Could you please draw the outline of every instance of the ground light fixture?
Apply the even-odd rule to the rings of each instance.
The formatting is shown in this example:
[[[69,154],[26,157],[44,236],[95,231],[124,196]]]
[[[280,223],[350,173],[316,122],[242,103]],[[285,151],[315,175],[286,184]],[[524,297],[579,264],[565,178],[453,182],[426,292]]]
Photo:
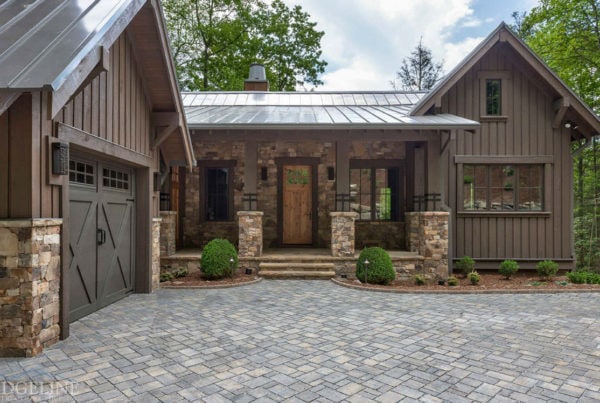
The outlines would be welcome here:
[[[365,267],[365,284],[368,284],[368,267],[370,263],[368,259],[365,259],[363,262],[363,263]]]
[[[235,261],[233,257],[230,257],[230,261],[229,259],[230,265],[230,271],[231,277],[233,280],[233,271],[234,261]]]

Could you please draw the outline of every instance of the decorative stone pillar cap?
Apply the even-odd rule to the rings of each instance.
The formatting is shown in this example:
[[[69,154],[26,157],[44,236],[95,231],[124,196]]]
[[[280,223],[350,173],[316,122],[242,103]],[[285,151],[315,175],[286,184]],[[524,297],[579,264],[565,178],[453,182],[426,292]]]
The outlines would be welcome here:
[[[0,227],[9,228],[19,228],[40,227],[62,225],[63,221],[61,218],[38,218],[34,219],[4,219],[0,220]]]
[[[161,216],[166,215],[166,216],[171,215],[176,215],[177,213],[177,211],[160,211],[160,214]]]
[[[260,211],[238,211],[237,214],[237,216],[263,216],[264,214],[264,212]]]
[[[356,212],[330,212],[330,216],[333,217],[345,217],[356,218],[360,215]]]
[[[153,223],[160,223],[164,220],[162,218],[158,217],[154,217],[152,220]]]

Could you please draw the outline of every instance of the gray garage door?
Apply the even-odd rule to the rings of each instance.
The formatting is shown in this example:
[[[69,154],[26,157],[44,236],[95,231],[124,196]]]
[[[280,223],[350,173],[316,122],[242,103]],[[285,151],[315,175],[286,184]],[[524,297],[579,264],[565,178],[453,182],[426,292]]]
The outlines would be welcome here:
[[[133,171],[129,168],[86,158],[72,157],[70,163],[70,216],[69,221],[71,262],[69,270],[70,294],[70,320],[74,321],[122,298],[133,290],[134,278],[134,180]]]

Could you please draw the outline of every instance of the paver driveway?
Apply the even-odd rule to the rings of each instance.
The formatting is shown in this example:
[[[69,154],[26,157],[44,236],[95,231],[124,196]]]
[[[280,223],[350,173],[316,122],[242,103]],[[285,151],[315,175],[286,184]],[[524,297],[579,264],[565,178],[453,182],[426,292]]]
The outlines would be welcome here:
[[[18,398],[42,400],[58,395],[60,400],[90,400],[177,401],[182,399],[213,401],[368,401],[426,400],[431,401],[600,401],[600,294],[492,295],[413,295],[374,293],[343,288],[326,281],[264,281],[253,286],[216,290],[161,290],[152,295],[133,295],[73,324],[70,338],[46,350],[39,358],[0,360],[0,372],[6,400]]]

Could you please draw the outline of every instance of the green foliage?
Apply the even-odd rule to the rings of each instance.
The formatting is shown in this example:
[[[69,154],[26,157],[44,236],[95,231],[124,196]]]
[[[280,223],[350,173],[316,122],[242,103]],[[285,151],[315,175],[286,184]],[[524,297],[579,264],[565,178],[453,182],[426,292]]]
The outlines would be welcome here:
[[[188,271],[185,267],[181,267],[179,268],[173,272],[173,276],[176,278],[184,277],[187,276],[188,272]]]
[[[430,90],[437,82],[440,78],[443,68],[443,62],[438,63],[434,62],[431,50],[423,45],[422,37],[418,44],[408,57],[403,59],[401,68],[397,73],[396,80],[390,82],[395,91],[399,89],[414,91]]]
[[[471,257],[467,256],[463,256],[456,264],[456,271],[465,275],[473,271],[474,271],[475,262]]]
[[[579,270],[577,271],[567,273],[567,278],[568,276],[569,281],[575,284],[600,284],[600,273],[588,271]]]
[[[501,274],[505,276],[507,280],[514,274],[519,270],[519,266],[517,262],[513,260],[504,260],[504,261],[500,263],[499,272]]]
[[[554,276],[558,271],[558,264],[555,262],[551,260],[545,260],[540,262],[536,265],[536,269],[538,274],[541,278],[550,278]]]
[[[477,271],[471,271],[467,276],[472,285],[476,285],[480,282],[481,278]]]
[[[299,6],[288,7],[282,0],[267,1],[263,0],[162,0],[180,87],[185,90],[241,90],[248,74],[250,63],[264,63],[271,90],[293,91],[297,85],[318,85],[323,84],[319,77],[323,72],[327,63],[321,59],[321,40],[325,32],[316,30],[316,23],[311,21],[309,15]]]
[[[423,275],[419,274],[418,274],[414,276],[414,278],[415,284],[420,286],[426,284],[426,279]]]
[[[447,280],[448,287],[449,286],[457,286],[459,283],[458,279],[456,277],[452,276],[450,276]]]
[[[363,250],[360,255],[356,265],[356,276],[360,281],[365,282],[365,278],[369,284],[388,284],[395,279],[395,271],[389,254],[383,249],[379,247],[370,247]],[[369,263],[366,271],[364,262],[368,260]]]
[[[174,276],[173,274],[169,272],[165,272],[160,274],[160,282],[165,282],[173,280]]]
[[[238,262],[238,256],[234,246],[227,239],[213,239],[203,249],[201,257],[201,270],[203,274],[203,277],[210,279],[219,279],[232,274],[232,269],[237,268]],[[233,258],[233,263],[229,260]]]

